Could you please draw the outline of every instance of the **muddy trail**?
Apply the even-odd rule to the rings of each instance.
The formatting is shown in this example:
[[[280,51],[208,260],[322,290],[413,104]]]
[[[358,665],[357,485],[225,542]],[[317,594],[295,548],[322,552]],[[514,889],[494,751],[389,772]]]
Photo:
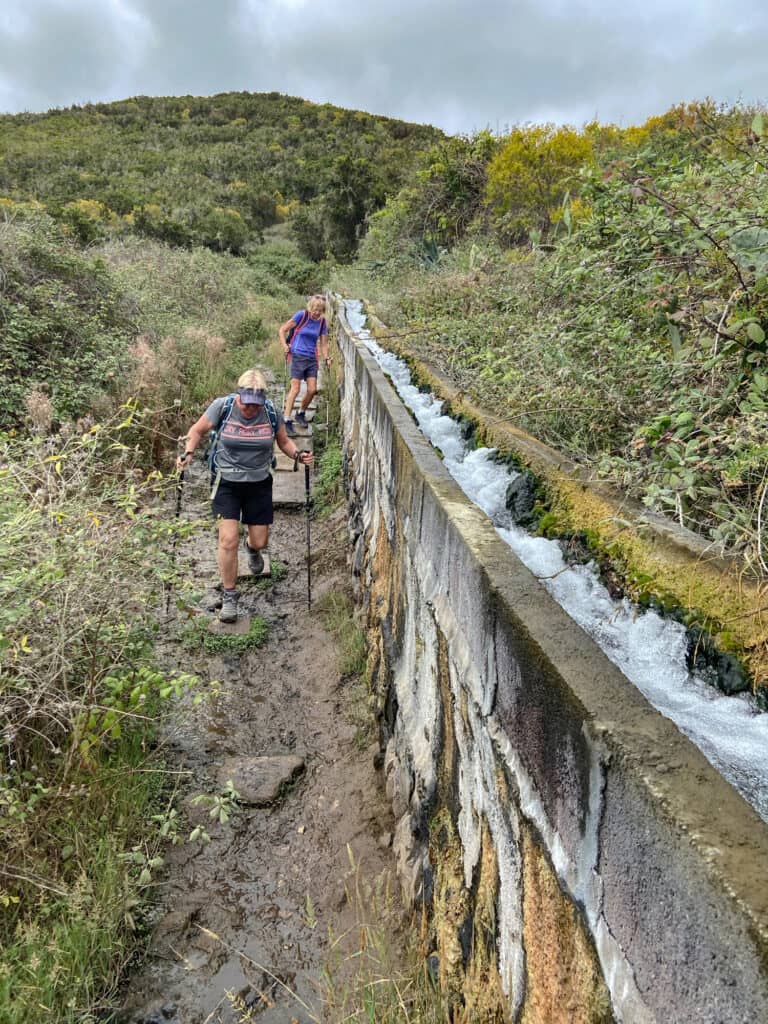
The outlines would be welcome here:
[[[340,677],[337,646],[316,607],[325,594],[347,586],[346,534],[342,511],[324,522],[312,521],[313,610],[307,610],[306,521],[304,512],[277,510],[268,550],[287,570],[278,582],[241,581],[241,612],[264,617],[270,630],[264,647],[242,653],[190,653],[171,640],[162,649],[165,665],[221,681],[220,695],[197,706],[185,698],[162,728],[168,769],[184,773],[178,803],[184,816],[180,836],[203,824],[212,839],[207,845],[188,841],[166,848],[148,955],[131,977],[123,996],[120,1024],[222,1024],[245,1020],[274,1024],[321,1020],[321,972],[329,954],[329,935],[354,934],[356,908],[347,893],[354,887],[352,861],[361,878],[372,880],[390,868],[391,817],[374,764],[377,746],[369,739],[364,743],[350,716],[350,684]],[[213,528],[201,530],[178,547],[179,566],[206,591],[197,608],[210,617],[217,577]],[[211,804],[194,800],[198,794],[221,794],[231,778],[242,798],[230,821],[221,825],[210,818]],[[202,520],[208,513],[200,473],[186,488],[182,516]]]

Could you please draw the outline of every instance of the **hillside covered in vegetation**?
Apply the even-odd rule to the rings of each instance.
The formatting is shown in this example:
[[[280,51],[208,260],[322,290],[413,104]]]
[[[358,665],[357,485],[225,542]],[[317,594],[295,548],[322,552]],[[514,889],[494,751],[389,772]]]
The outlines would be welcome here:
[[[420,151],[443,135],[436,129],[272,93],[228,93],[209,97],[137,98],[106,104],[92,104],[42,113],[0,116],[0,196],[17,201],[38,200],[52,216],[71,227],[83,243],[126,231],[184,246],[200,245],[241,254],[260,242],[264,229],[290,217],[295,238],[307,256],[319,260],[327,254],[344,261],[353,254],[367,216],[407,179]]]
[[[228,393],[243,369],[268,360],[269,341],[276,347],[277,325],[302,303],[302,294],[320,284],[291,241],[277,239],[245,258],[203,247],[181,247],[128,233],[83,246],[77,235],[35,203],[6,201],[0,219],[0,594],[0,713],[3,746],[0,758],[0,1019],[13,1024],[107,1020],[122,972],[142,938],[144,917],[165,846],[182,836],[164,761],[155,741],[155,721],[169,703],[186,693],[191,701],[211,698],[216,689],[160,660],[156,646],[177,604],[190,600],[192,581],[182,577],[175,552],[180,538],[208,526],[174,518],[170,510],[178,493],[172,466],[179,436],[215,395]]]
[[[337,284],[372,300],[400,343],[444,370],[475,401],[555,447],[723,548],[742,550],[756,575],[768,574],[762,534],[768,463],[768,144],[761,110],[727,109],[705,102],[673,109],[635,129],[591,124],[580,130],[550,125],[518,127],[506,137],[453,138],[433,147],[412,181],[373,216],[356,267],[338,272]]]

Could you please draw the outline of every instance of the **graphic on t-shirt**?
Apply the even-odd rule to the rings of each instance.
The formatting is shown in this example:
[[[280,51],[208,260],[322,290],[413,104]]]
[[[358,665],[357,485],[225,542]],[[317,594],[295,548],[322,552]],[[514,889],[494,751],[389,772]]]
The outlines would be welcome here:
[[[271,424],[267,422],[242,423],[231,418],[221,427],[220,436],[223,443],[234,447],[255,445],[260,446],[266,443],[271,445],[273,436]]]

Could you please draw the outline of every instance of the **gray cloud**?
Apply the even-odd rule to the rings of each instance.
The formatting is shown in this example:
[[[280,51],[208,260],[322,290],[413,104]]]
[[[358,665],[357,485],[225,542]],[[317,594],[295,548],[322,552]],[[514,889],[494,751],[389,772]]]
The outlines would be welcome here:
[[[160,0],[6,0],[0,19],[0,109],[36,109],[131,95],[207,94],[237,89],[272,90],[442,126],[451,132],[504,127],[520,122],[548,120],[580,124],[591,118],[635,124],[677,102],[708,96],[727,102],[768,100],[768,74],[764,57],[768,36],[768,12],[758,0],[745,0],[738,7],[713,0],[651,0],[618,5],[607,0],[441,0],[372,0],[366,5],[353,0]]]

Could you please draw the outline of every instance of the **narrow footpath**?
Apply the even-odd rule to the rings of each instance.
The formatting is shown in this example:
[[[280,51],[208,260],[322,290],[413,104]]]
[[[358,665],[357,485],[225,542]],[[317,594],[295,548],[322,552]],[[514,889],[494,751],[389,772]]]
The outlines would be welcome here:
[[[207,829],[211,843],[183,842],[165,849],[166,866],[158,881],[161,902],[154,916],[149,955],[127,984],[120,1024],[223,1024],[254,1020],[268,1024],[321,1020],[321,972],[329,956],[329,935],[345,935],[354,948],[356,907],[347,894],[355,889],[355,875],[369,883],[390,869],[391,815],[374,764],[377,749],[369,734],[364,742],[350,715],[350,684],[340,677],[336,645],[313,604],[347,585],[346,532],[342,509],[324,523],[312,522],[313,611],[307,610],[306,519],[302,508],[304,473],[292,474],[291,487],[300,488],[297,500],[277,507],[268,552],[286,571],[280,581],[241,579],[241,614],[262,616],[270,628],[266,645],[242,654],[189,652],[173,641],[163,651],[167,664],[221,683],[220,696],[196,706],[186,698],[163,728],[168,768],[184,774],[180,802],[185,821],[179,832],[185,839],[197,824]],[[212,526],[178,547],[181,570],[200,583],[200,610],[214,622],[215,538]],[[205,470],[198,462],[186,486],[182,515],[193,520],[208,517]],[[242,797],[232,818],[223,825],[210,819],[211,803],[194,800],[198,794],[222,795],[230,778]]]

